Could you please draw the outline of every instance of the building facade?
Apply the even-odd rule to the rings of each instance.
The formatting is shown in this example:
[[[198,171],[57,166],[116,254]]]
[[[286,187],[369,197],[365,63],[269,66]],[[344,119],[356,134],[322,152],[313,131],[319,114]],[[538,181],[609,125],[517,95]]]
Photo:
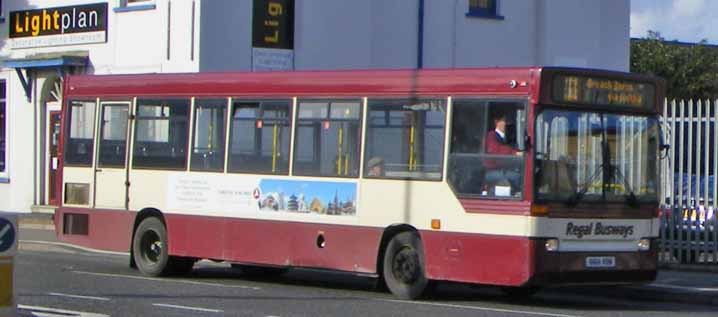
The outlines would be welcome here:
[[[51,210],[59,202],[54,192],[63,77],[71,74],[165,73],[170,72],[243,71],[273,69],[299,70],[383,68],[438,68],[547,65],[585,67],[627,71],[629,64],[629,23],[630,5],[628,0],[448,0],[354,1],[272,0],[56,0],[16,0],[0,2],[0,211]]]

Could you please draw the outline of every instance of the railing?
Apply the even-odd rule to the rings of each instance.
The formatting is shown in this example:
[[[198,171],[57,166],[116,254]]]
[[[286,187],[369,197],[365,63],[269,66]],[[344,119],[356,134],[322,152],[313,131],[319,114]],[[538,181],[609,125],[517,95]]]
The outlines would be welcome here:
[[[669,149],[661,152],[661,196],[664,200],[660,231],[659,250],[659,261],[666,263],[713,265],[718,264],[718,227],[716,213],[718,198],[718,189],[715,178],[718,173],[718,100],[678,101],[665,101],[661,123],[665,143],[670,145]]]

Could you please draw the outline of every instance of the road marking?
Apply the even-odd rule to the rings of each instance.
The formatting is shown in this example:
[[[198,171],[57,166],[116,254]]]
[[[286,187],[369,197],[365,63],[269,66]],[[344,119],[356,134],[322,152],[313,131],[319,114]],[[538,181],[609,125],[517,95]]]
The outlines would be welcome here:
[[[422,305],[442,307],[463,309],[472,310],[495,312],[505,313],[522,314],[540,316],[567,317],[581,317],[578,315],[570,315],[550,313],[546,313],[527,311],[514,310],[494,308],[475,306],[463,305],[449,304],[430,302],[407,301],[403,300],[379,299],[372,299],[378,301],[382,301],[396,303],[401,303],[418,305]]]
[[[66,316],[89,317],[109,317],[109,315],[94,313],[83,312],[43,307],[38,306],[18,305],[18,310],[24,310],[32,312],[32,316],[47,317],[57,317],[61,316],[68,317]]]
[[[256,287],[240,285],[227,285],[215,283],[201,282],[179,279],[169,279],[157,278],[145,277],[129,275],[116,274],[102,273],[82,271],[71,271],[74,273],[79,274],[99,276],[107,277],[122,278],[155,281],[174,283],[180,283],[196,285],[217,287],[228,288],[234,288],[256,290],[261,290],[261,287]]]
[[[111,299],[102,297],[87,296],[59,293],[48,293],[48,295],[62,297],[74,298],[79,299],[97,300],[100,301],[108,301]]]
[[[19,240],[20,243],[43,244],[56,246],[60,246],[83,251],[104,254],[114,255],[129,256],[129,252],[120,252],[106,251],[83,247],[66,243],[58,242],[45,241],[33,240]]]
[[[205,312],[209,312],[218,313],[223,312],[223,310],[212,309],[196,307],[186,306],[175,305],[158,303],[154,303],[151,305],[161,307],[172,308],[188,310]]]
[[[664,288],[675,289],[693,291],[699,291],[714,292],[718,292],[718,288],[698,287],[681,286],[656,283],[654,283],[647,285],[650,287]]]

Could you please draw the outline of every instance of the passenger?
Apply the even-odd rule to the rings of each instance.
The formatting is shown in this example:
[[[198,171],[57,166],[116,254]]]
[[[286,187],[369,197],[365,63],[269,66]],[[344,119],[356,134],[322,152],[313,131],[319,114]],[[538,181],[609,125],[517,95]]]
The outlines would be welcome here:
[[[370,177],[383,177],[384,175],[384,162],[383,158],[379,157],[374,157],[369,160],[367,165],[368,169],[367,175]]]
[[[484,160],[484,166],[486,167],[485,182],[489,184],[496,184],[506,180],[511,186],[511,193],[518,192],[521,188],[521,176],[515,164],[511,164],[512,160],[503,160],[495,158]],[[494,119],[494,130],[488,132],[485,143],[485,152],[488,154],[511,155],[521,155],[523,152],[515,150],[508,142],[506,135],[506,114],[500,112]]]

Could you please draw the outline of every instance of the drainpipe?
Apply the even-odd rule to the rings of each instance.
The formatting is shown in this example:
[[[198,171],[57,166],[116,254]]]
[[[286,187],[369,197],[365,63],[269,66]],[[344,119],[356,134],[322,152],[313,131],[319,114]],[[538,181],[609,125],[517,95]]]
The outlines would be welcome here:
[[[418,24],[417,59],[417,69],[423,69],[423,60],[424,24],[424,12],[425,0],[419,0],[418,15]]]

